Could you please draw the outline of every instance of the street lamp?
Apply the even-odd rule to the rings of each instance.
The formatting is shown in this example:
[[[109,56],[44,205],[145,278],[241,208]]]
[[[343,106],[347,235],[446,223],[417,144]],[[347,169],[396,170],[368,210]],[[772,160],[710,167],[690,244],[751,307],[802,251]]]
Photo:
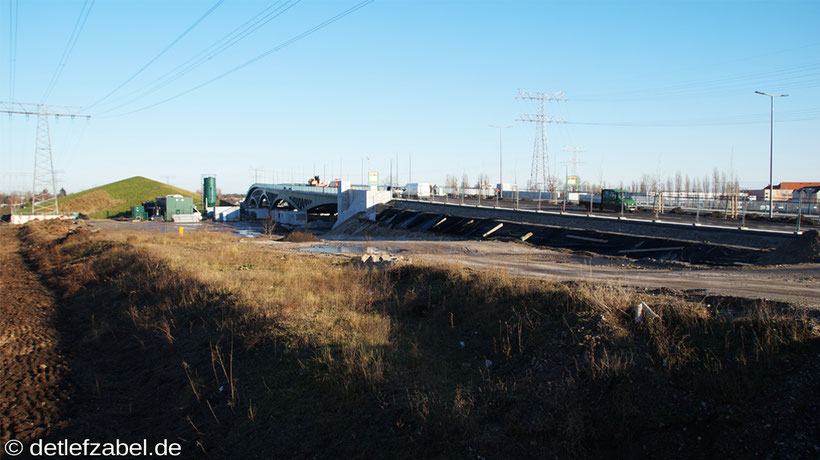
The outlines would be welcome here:
[[[754,91],[757,94],[770,97],[770,182],[769,186],[770,190],[769,197],[769,218],[773,219],[773,176],[772,172],[773,164],[773,103],[774,97],[787,97],[789,94],[770,94],[759,91]]]
[[[514,127],[512,126],[489,125],[489,127],[495,128],[499,129],[499,181],[498,185],[499,189],[496,195],[496,207],[498,206],[499,194],[503,193],[502,167],[503,143],[503,129]]]

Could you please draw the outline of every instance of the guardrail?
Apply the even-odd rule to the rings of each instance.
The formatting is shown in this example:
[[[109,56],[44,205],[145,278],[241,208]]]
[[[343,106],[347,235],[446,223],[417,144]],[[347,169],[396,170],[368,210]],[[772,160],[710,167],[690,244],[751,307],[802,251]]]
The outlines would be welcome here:
[[[339,187],[323,186],[313,186],[300,183],[260,184],[254,184],[255,186],[276,188],[279,189],[305,192],[334,195],[339,194]],[[371,188],[366,185],[351,185],[349,189],[360,190],[368,190]]]

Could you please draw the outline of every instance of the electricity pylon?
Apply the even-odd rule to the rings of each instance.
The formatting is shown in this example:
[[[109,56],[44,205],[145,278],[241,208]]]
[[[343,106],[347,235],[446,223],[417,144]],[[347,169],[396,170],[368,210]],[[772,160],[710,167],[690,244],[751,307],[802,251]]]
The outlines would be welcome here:
[[[536,133],[533,152],[530,182],[530,187],[536,190],[543,190],[550,176],[549,165],[549,158],[547,149],[546,134],[546,123],[563,123],[565,122],[561,117],[545,115],[544,111],[545,101],[565,101],[563,92],[553,93],[536,92],[526,91],[519,89],[517,99],[535,100],[537,103],[537,114],[521,114],[516,121],[531,122],[536,124]]]
[[[58,214],[59,210],[52,150],[48,117],[53,117],[57,118],[64,117],[73,119],[79,117],[90,119],[89,115],[80,113],[78,107],[59,106],[53,105],[0,101],[0,113],[6,113],[10,115],[37,115],[37,121],[32,191],[31,214]]]
[[[576,192],[579,188],[577,168],[578,163],[583,163],[583,161],[578,160],[578,153],[586,152],[586,149],[583,147],[565,146],[562,150],[565,152],[573,153],[572,154],[571,160],[563,162],[566,165],[572,165],[572,176],[574,176],[576,181],[573,188]],[[569,177],[565,177],[565,181],[567,181]]]

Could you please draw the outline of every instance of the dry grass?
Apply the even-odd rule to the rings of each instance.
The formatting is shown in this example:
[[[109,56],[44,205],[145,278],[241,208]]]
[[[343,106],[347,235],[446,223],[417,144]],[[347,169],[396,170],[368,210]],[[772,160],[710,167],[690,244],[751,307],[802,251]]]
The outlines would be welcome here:
[[[751,453],[742,446],[761,445],[755,430],[740,431],[716,418],[726,410],[745,410],[750,421],[767,411],[749,407],[740,401],[781,395],[783,356],[801,364],[812,358],[818,339],[816,318],[790,307],[728,299],[687,299],[673,293],[644,291],[587,283],[560,283],[445,265],[402,265],[383,270],[358,269],[347,258],[294,255],[218,233],[193,232],[180,236],[124,232],[113,241],[79,231],[66,238],[67,226],[28,226],[22,235],[30,245],[29,257],[45,273],[53,273],[59,289],[67,296],[94,296],[112,301],[90,329],[99,342],[114,333],[135,335],[145,347],[184,357],[167,361],[182,399],[173,403],[186,408],[181,430],[204,451],[227,443],[242,451],[249,433],[262,430],[270,440],[261,451],[289,456],[390,456],[399,449],[409,457],[482,455],[512,457],[538,457],[547,445],[560,456],[641,455],[649,452],[630,442],[640,435],[647,450],[669,454],[696,435],[677,428],[699,423],[724,436],[713,447],[717,453]],[[661,317],[635,323],[634,307],[644,300]],[[701,410],[708,400],[710,412]]]

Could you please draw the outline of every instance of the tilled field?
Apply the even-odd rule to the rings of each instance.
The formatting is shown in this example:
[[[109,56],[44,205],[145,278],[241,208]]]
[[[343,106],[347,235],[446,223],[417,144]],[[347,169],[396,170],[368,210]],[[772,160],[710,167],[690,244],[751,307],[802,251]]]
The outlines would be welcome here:
[[[18,229],[10,227],[0,227],[0,290],[2,297],[0,304],[0,441],[4,442],[12,438],[25,442],[47,435],[59,424],[64,404],[70,393],[64,378],[66,361],[59,346],[60,338],[55,326],[57,312],[55,308],[55,295],[40,280],[37,274],[33,273],[19,251],[20,247],[15,234]]]

